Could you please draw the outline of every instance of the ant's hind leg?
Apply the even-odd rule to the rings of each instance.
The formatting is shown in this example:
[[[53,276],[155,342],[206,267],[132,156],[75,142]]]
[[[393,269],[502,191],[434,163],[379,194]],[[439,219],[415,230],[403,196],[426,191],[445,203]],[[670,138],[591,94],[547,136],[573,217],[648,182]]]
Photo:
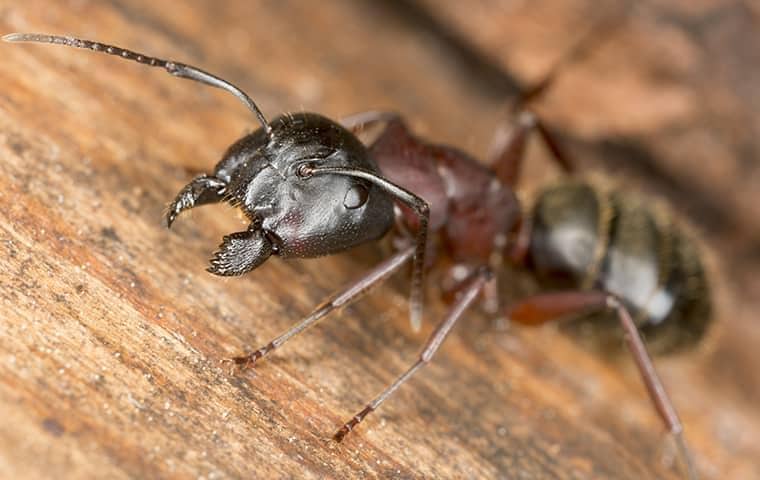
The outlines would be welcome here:
[[[672,435],[686,468],[689,480],[697,480],[697,475],[692,456],[683,435],[683,426],[674,406],[654,368],[653,363],[638,329],[625,306],[614,296],[609,295],[606,299],[606,306],[615,311],[625,332],[625,340],[639,370],[651,398],[668,431]]]
[[[509,311],[509,317],[514,321],[528,325],[537,325],[576,314],[607,309],[614,311],[624,332],[626,344],[632,356],[656,410],[666,428],[674,440],[684,463],[689,480],[697,480],[697,474],[693,459],[683,436],[683,426],[673,404],[664,387],[655,369],[642,337],[627,309],[618,299],[609,293],[598,291],[566,291],[534,295],[516,303]]]
[[[171,226],[179,214],[183,211],[200,205],[222,201],[224,190],[228,184],[222,180],[215,177],[203,174],[195,178],[182,189],[167,209],[165,216],[167,227]]]
[[[321,319],[334,310],[347,305],[357,300],[371,289],[394,273],[412,257],[415,251],[414,247],[410,247],[397,253],[380,264],[352,283],[347,289],[332,296],[318,307],[308,316],[276,338],[257,350],[245,356],[234,357],[229,361],[242,368],[246,368],[252,366],[263,357],[267,355],[293,337],[315,324]]]

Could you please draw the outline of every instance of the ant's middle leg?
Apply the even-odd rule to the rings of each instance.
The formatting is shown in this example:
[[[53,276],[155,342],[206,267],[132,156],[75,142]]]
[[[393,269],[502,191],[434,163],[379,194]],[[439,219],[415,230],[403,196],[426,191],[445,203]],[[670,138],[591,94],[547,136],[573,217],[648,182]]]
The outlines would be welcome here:
[[[366,293],[374,286],[386,279],[395,272],[411,258],[415,251],[415,247],[408,247],[384,261],[368,272],[362,277],[352,283],[347,289],[332,296],[318,307],[308,316],[292,327],[262,347],[245,356],[234,357],[231,361],[236,365],[242,368],[253,366],[258,360],[267,355],[293,337],[315,324],[321,319],[334,310],[347,305],[358,299]]]
[[[434,330],[428,339],[417,361],[412,364],[409,368],[359,412],[342,426],[333,437],[336,441],[340,442],[370,413],[378,408],[382,403],[417,371],[430,361],[450,332],[453,327],[463,314],[479,295],[488,281],[492,277],[492,273],[488,267],[480,267],[471,277],[462,291],[461,296],[451,308],[447,314]]]

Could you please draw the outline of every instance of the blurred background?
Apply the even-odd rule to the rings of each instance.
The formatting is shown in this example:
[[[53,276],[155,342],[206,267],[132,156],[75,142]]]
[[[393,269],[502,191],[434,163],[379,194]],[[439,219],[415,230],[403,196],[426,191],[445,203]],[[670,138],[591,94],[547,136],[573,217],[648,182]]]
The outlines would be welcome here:
[[[324,443],[334,428],[410,361],[421,339],[407,329],[402,279],[285,350],[268,369],[230,379],[216,361],[267,340],[305,313],[327,293],[378,259],[377,250],[298,264],[270,265],[242,279],[220,281],[203,273],[205,258],[234,222],[202,209],[170,235],[158,226],[162,207],[194,173],[209,170],[226,147],[255,123],[233,99],[112,58],[50,47],[0,45],[0,139],[3,236],[2,285],[5,332],[0,332],[0,412],[13,421],[0,428],[0,477],[52,477],[233,478],[239,477],[556,478],[677,478],[656,418],[633,370],[611,366],[552,331],[491,333],[486,318],[461,328],[429,369],[342,449]],[[711,348],[657,362],[683,418],[703,478],[760,479],[760,330],[756,321],[760,299],[760,2],[748,0],[472,0],[467,2],[419,0],[301,2],[258,0],[155,2],[136,0],[0,1],[0,30],[71,34],[197,65],[242,86],[270,118],[283,111],[308,110],[336,117],[371,109],[399,110],[420,135],[485,157],[493,130],[517,94],[543,77],[582,37],[590,38],[588,52],[562,70],[549,92],[533,106],[585,170],[664,203],[698,231],[713,270],[717,326]],[[542,147],[535,141],[529,151],[526,191],[553,173]],[[588,37],[600,22],[611,26]]]

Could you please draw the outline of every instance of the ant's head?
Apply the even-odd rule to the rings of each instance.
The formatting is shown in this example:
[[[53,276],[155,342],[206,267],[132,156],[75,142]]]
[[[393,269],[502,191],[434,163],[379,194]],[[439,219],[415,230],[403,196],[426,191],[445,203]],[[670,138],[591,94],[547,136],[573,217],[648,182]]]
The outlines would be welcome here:
[[[217,195],[242,210],[251,221],[248,231],[226,237],[212,262],[210,272],[222,275],[236,275],[259,266],[271,253],[286,257],[313,257],[332,254],[380,237],[391,227],[393,212],[391,197],[378,186],[362,178],[338,173],[327,173],[328,169],[349,170],[377,174],[377,168],[363,145],[352,133],[328,118],[310,112],[279,116],[269,124],[270,129],[262,128],[240,139],[229,148],[215,169],[213,176]],[[248,250],[240,255],[243,247]]]
[[[282,116],[269,123],[252,99],[243,91],[229,82],[195,67],[146,55],[115,46],[77,38],[33,33],[16,33],[2,37],[3,41],[48,43],[91,50],[116,56],[149,66],[162,68],[172,75],[222,89],[234,95],[255,114],[262,128],[238,141],[230,147],[212,175],[202,175],[183,188],[168,209],[166,219],[169,227],[181,212],[202,204],[225,201],[240,207],[251,221],[248,230],[226,236],[211,263],[210,272],[221,275],[238,275],[256,268],[274,253],[284,257],[312,257],[331,254],[379,237],[391,227],[393,212],[393,198],[415,205],[421,216],[426,215],[427,205],[419,198],[382,178],[361,142],[350,132],[337,123],[319,115],[303,113]],[[420,271],[424,254],[424,228],[414,263]]]

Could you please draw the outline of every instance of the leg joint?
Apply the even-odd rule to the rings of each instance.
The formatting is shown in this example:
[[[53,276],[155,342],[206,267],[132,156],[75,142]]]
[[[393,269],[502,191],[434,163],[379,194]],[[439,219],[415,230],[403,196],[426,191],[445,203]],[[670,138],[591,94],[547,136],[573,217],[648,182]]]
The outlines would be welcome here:
[[[526,129],[531,129],[535,128],[538,120],[536,115],[532,111],[528,110],[520,110],[517,121],[522,128]]]

